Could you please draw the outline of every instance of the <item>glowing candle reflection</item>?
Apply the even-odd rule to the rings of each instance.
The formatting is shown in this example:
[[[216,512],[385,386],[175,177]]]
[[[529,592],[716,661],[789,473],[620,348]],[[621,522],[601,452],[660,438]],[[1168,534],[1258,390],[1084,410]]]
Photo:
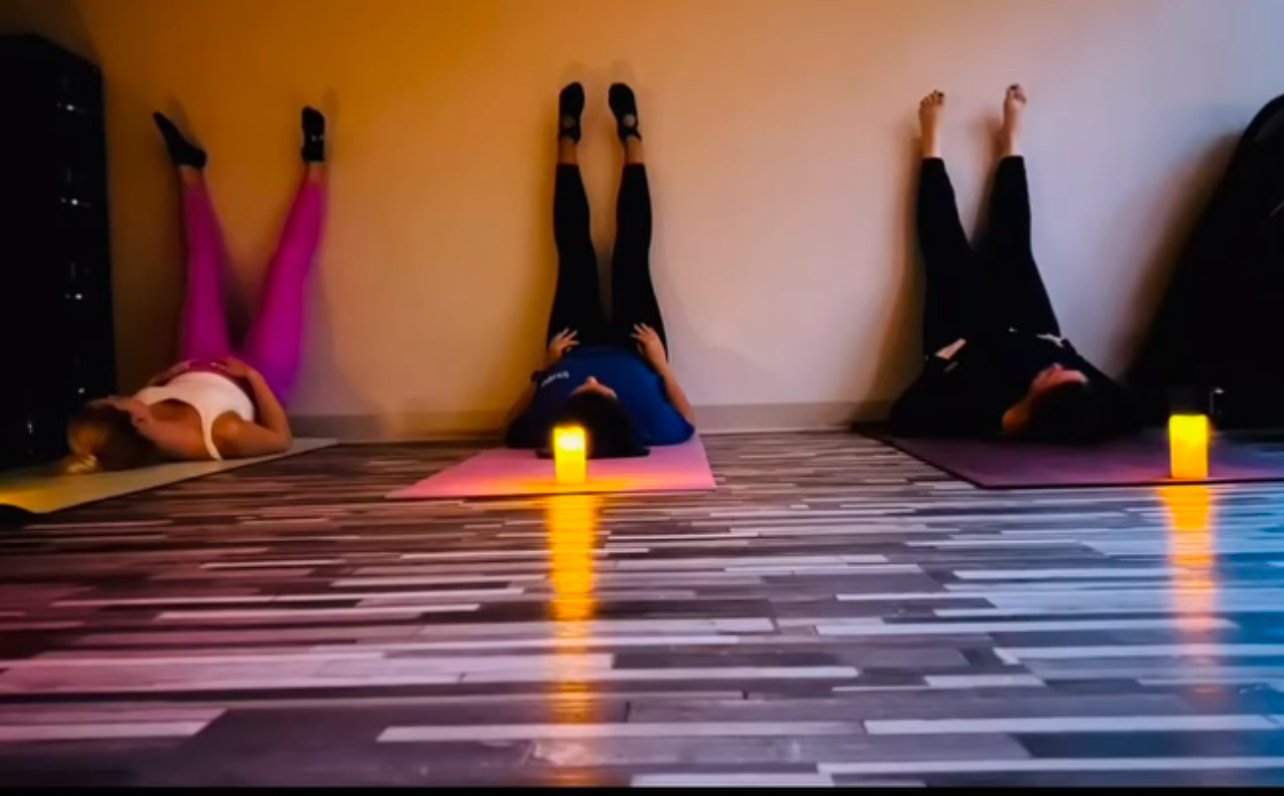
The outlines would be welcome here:
[[[549,612],[553,624],[552,675],[544,701],[548,722],[556,724],[597,724],[607,720],[593,680],[586,675],[600,667],[600,651],[592,643],[596,604],[594,577],[600,497],[592,494],[564,494],[547,497],[545,510],[545,526],[549,559],[549,582],[552,591]],[[587,771],[558,778],[558,785],[602,785],[599,775]],[[581,743],[592,744],[593,739],[584,739]]]
[[[583,630],[572,625],[592,618],[595,612],[594,585],[594,556],[598,519],[598,496],[591,494],[568,494],[549,496],[546,511],[546,527],[551,570],[550,577],[553,594],[551,606],[552,619],[559,624],[559,637],[563,630]],[[563,628],[564,622],[573,626]]]
[[[1201,621],[1217,612],[1219,585],[1216,578],[1215,523],[1215,493],[1207,486],[1193,485],[1158,489],[1168,515],[1168,562],[1175,572],[1170,587],[1174,612],[1178,618],[1180,630],[1185,634],[1202,638],[1207,632]]]

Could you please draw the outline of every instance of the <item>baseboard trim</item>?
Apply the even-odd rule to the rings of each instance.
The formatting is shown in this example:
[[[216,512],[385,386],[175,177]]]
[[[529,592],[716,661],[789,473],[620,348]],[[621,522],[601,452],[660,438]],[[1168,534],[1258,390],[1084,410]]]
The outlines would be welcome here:
[[[480,439],[499,438],[505,417],[498,412],[429,412],[392,415],[310,415],[291,418],[295,433],[301,436],[328,437],[350,442]],[[891,405],[890,399],[858,402],[839,402],[711,405],[696,407],[697,424],[702,434],[829,430],[845,427],[854,421],[876,420],[885,417]]]

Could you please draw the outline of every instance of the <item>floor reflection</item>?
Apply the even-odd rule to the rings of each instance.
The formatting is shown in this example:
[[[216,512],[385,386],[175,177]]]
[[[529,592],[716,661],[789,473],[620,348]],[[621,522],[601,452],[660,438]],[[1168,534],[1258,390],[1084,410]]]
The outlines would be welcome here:
[[[597,607],[594,592],[595,551],[598,533],[600,497],[592,494],[551,495],[547,500],[545,513],[551,592],[549,612],[553,624],[556,643],[553,648],[549,706],[551,721],[557,723],[600,723],[604,718],[600,701],[596,698],[593,686],[584,676],[585,668],[600,665],[589,642]],[[590,785],[601,784],[591,777],[583,781],[558,781],[559,785]]]
[[[1179,617],[1194,620],[1217,612],[1218,584],[1216,570],[1216,495],[1210,486],[1202,485],[1187,485],[1158,489],[1168,515],[1167,553],[1169,565],[1175,569],[1171,590],[1174,611]],[[1184,634],[1203,635],[1208,631],[1197,628],[1192,621],[1192,627],[1180,629]]]
[[[550,559],[550,577],[552,589],[551,618],[558,623],[559,638],[572,638],[584,635],[586,622],[595,616],[596,606],[593,594],[594,580],[594,551],[597,539],[600,496],[591,494],[549,496],[546,507],[546,521],[547,541]]]

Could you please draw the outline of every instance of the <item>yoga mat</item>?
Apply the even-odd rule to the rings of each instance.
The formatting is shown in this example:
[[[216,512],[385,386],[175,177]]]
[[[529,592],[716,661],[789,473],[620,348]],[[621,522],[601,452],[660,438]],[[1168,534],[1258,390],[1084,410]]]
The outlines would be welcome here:
[[[336,441],[328,439],[296,439],[292,447],[284,453],[261,457],[216,461],[166,463],[128,470],[81,475],[60,475],[55,464],[0,472],[0,506],[9,506],[34,514],[45,514],[84,504],[133,493],[298,454],[334,445]]]
[[[1193,482],[1170,479],[1167,434],[1155,432],[1084,447],[982,440],[909,438],[863,429],[861,433],[891,445],[924,462],[979,487],[989,489],[1013,489],[1169,485]],[[1237,440],[1217,439],[1210,450],[1210,476],[1203,483],[1262,482],[1284,480],[1284,455],[1265,453]]]
[[[419,499],[474,498],[582,493],[629,493],[715,490],[716,486],[703,446],[698,437],[678,445],[652,447],[648,457],[590,460],[588,464],[588,480],[581,485],[559,486],[554,479],[554,462],[550,459],[540,459],[531,450],[493,449],[484,451],[411,486],[387,495],[391,499]]]

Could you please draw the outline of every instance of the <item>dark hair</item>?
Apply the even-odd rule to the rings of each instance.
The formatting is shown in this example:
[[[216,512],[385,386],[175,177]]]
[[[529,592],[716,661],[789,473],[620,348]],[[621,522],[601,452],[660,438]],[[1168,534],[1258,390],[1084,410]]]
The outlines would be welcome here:
[[[569,396],[558,416],[557,424],[573,423],[583,426],[587,433],[589,458],[614,458],[644,456],[649,452],[639,439],[631,419],[619,400],[598,392],[587,391]]]
[[[1028,421],[1019,434],[1021,438],[1037,441],[1083,444],[1099,441],[1104,435],[1099,396],[1091,384],[1087,382],[1066,382],[1041,392],[1032,397],[1029,410]]]
[[[146,464],[154,449],[153,444],[138,432],[129,413],[107,405],[97,404],[84,407],[70,418],[68,425],[68,444],[71,452],[63,463],[63,471],[69,474],[85,474],[94,472],[129,469]]]

